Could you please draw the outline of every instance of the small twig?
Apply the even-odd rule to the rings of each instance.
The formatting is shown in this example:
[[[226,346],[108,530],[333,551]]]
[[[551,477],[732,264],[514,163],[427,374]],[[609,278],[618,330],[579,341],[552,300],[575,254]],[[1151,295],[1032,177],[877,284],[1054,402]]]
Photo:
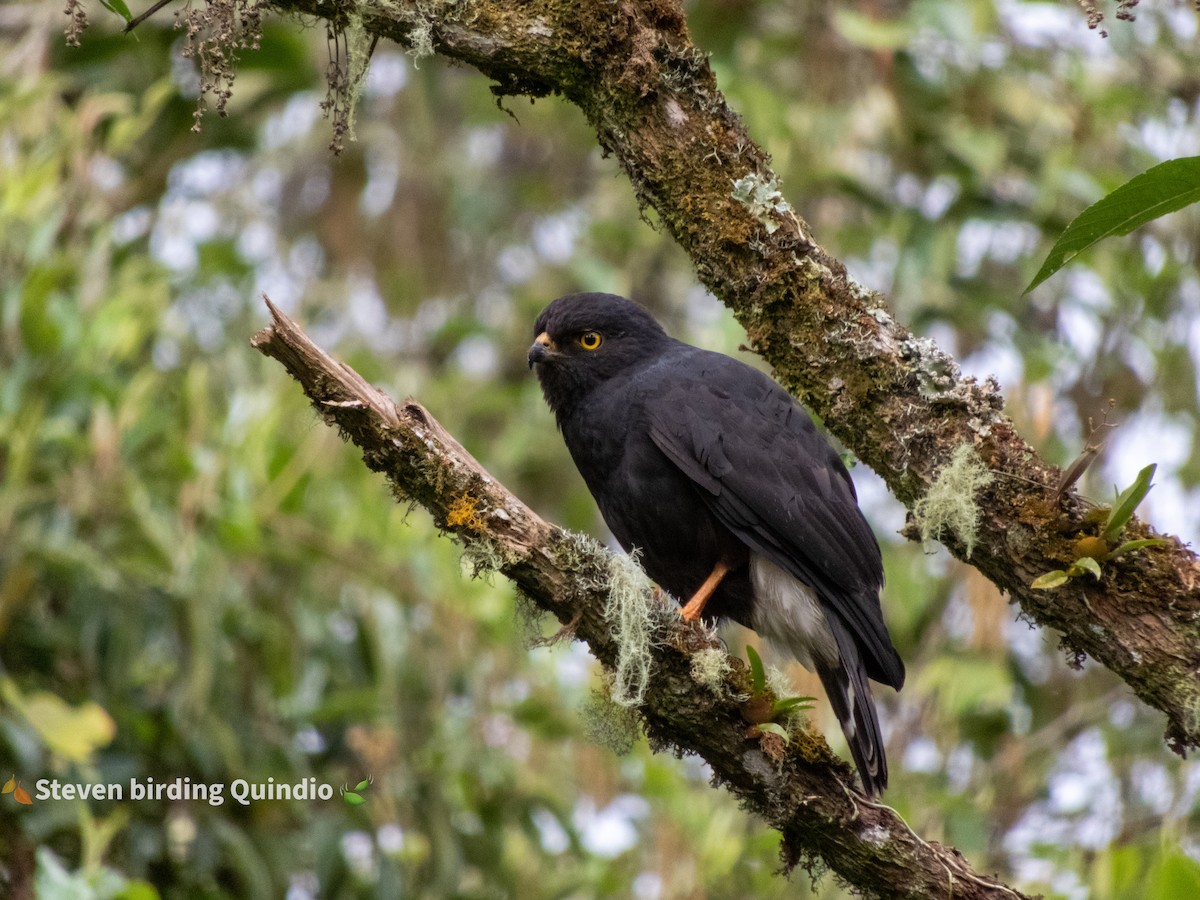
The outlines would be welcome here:
[[[924,846],[929,847],[929,843],[916,833],[900,813],[891,806],[860,795],[859,800],[863,805],[877,810],[884,811],[896,817],[912,838]],[[1000,890],[1020,899],[1025,896],[994,878],[982,877],[967,869],[959,869],[959,875],[989,890]],[[954,892],[954,872],[943,858],[940,862],[947,874],[952,896]]]
[[[554,634],[534,639],[530,644],[535,647],[552,647],[565,640],[574,640],[576,636],[576,630],[584,612],[581,607],[569,621],[561,626]]]
[[[131,32],[144,21],[152,16],[173,0],[156,0],[156,2],[146,11],[131,19],[123,30],[123,33],[127,34]]]
[[[1104,413],[1100,425],[1095,425],[1090,417],[1088,421],[1089,431],[1087,442],[1082,452],[1064,471],[1061,477],[1056,490],[1056,497],[1060,497],[1071,487],[1075,484],[1095,460],[1105,445],[1105,440],[1094,440],[1097,435],[1107,429],[1115,429],[1117,425],[1108,421],[1108,415],[1116,402],[1110,399],[1109,407]]]

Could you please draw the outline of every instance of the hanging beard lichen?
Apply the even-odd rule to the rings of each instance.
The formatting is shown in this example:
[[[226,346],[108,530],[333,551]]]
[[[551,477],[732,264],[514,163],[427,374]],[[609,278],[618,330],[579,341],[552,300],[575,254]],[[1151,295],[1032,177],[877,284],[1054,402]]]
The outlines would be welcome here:
[[[986,468],[971,444],[962,444],[954,450],[950,462],[939,470],[926,495],[914,504],[912,512],[920,531],[922,541],[937,540],[947,530],[963,544],[966,557],[971,557],[978,534],[980,510],[976,497],[977,493],[994,480],[994,475]]]

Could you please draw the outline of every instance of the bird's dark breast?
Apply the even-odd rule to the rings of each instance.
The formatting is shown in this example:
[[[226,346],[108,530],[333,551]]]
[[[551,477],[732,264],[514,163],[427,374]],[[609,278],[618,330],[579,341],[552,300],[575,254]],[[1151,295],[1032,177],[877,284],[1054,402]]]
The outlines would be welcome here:
[[[679,600],[686,600],[699,588],[719,560],[733,567],[705,608],[705,618],[727,617],[748,627],[754,598],[749,576],[749,551],[745,544],[718,522],[699,494],[700,489],[653,444],[645,424],[629,418],[630,406],[624,406],[625,417],[612,418],[593,408],[594,415],[570,418],[563,422],[563,437],[608,526],[620,545],[628,552],[638,551],[643,569],[660,586]],[[592,427],[589,422],[623,422],[620,429]]]

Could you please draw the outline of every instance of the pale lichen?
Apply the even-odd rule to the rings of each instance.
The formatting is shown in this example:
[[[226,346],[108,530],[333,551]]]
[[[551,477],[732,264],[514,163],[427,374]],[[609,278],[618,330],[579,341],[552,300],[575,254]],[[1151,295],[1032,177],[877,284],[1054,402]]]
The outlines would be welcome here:
[[[981,514],[976,494],[994,480],[994,476],[985,466],[972,445],[964,443],[954,450],[950,462],[939,470],[925,496],[915,503],[912,511],[923,541],[938,540],[947,530],[963,544],[967,559],[971,556],[977,539]]]
[[[766,683],[767,689],[777,697],[787,697],[792,695],[793,689],[790,680],[784,671],[771,664],[766,671]]]
[[[788,736],[789,741],[795,741],[808,726],[808,718],[805,713],[811,708],[811,703],[806,702],[790,708],[782,714],[781,723]],[[786,673],[777,667],[773,665],[767,668],[766,675],[766,682],[768,690],[773,693],[776,698],[787,698],[795,696],[795,689]]]
[[[485,536],[481,536],[465,540],[462,545],[461,561],[468,567],[470,576],[489,583],[492,573],[500,571],[506,563],[507,559],[505,548]]]
[[[579,585],[584,590],[602,591],[607,595],[603,615],[617,648],[612,699],[622,706],[635,707],[643,702],[649,682],[652,648],[658,644],[669,622],[670,608],[656,597],[654,587],[638,563],[636,550],[632,555],[611,555],[605,568],[595,568],[592,575],[583,577]],[[560,559],[565,568],[587,571],[589,562],[606,553],[602,545],[587,536],[571,533],[560,549]]]
[[[693,681],[719,696],[724,696],[727,691],[726,677],[733,671],[727,653],[720,647],[698,649],[692,656],[690,662],[690,675]]]
[[[604,617],[611,629],[618,652],[612,696],[615,703],[627,707],[636,707],[642,703],[649,683],[652,651],[664,624],[664,605],[656,599],[652,585],[638,563],[635,555],[613,556],[610,564]]]
[[[419,0],[414,4],[403,4],[393,0],[380,0],[380,5],[394,9],[405,18],[409,20],[410,28],[405,39],[407,46],[406,53],[413,59],[415,68],[421,59],[434,56],[436,52],[435,38],[438,27],[450,22],[470,23],[477,16],[470,5],[460,0]],[[531,28],[529,33],[538,33]]]
[[[774,176],[765,181],[760,174],[755,172],[733,181],[732,198],[747,208],[751,215],[764,227],[768,234],[772,234],[781,226],[776,216],[784,216],[792,214],[792,207],[783,197]]]

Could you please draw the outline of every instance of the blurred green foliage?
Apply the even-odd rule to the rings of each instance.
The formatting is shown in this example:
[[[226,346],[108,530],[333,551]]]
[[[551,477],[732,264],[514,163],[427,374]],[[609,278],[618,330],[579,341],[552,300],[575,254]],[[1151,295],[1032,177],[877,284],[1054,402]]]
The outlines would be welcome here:
[[[227,120],[210,115],[191,133],[196,78],[165,13],[124,38],[120,19],[94,3],[81,48],[65,48],[57,5],[13,3],[0,10],[0,778],[73,782],[318,782],[350,787],[372,776],[364,801],[138,801],[0,801],[0,895],[34,888],[43,897],[844,897],[832,879],[778,878],[777,838],[708,785],[703,766],[650,754],[643,742],[622,758],[583,739],[596,672],[578,647],[528,648],[547,624],[525,621],[508,584],[469,579],[453,543],[436,535],[424,513],[393,504],[385,488],[308,408],[295,385],[247,345],[266,318],[259,291],[291,310],[320,342],[396,396],[417,396],[504,482],[554,522],[602,536],[603,529],[523,363],[532,320],[545,301],[573,289],[613,290],[645,300],[676,335],[733,354],[744,336],[716,301],[698,290],[684,254],[642,221],[629,189],[572,109],[557,101],[495,103],[479,75],[380,46],[360,104],[356,141],[334,160],[319,112],[327,50],[323,32],[270,22],[259,51],[244,53]],[[1200,135],[1193,11],[1165,1],[1099,39],[1072,4],[923,0],[907,3],[689,2],[693,29],[734,105],[775,159],[784,196],[868,286],[888,292],[898,318],[953,350],[971,372],[1000,374],[1013,417],[1052,460],[1070,461],[1110,396],[1122,425],[1089,484],[1096,497],[1158,461],[1158,487],[1141,511],[1167,528],[1199,533],[1195,511],[1200,215],[1187,209],[1089,253],[1025,299],[1020,290],[1075,211]],[[1160,723],[1106,670],[1068,667],[1050,634],[1028,629],[975,572],[898,539],[903,514],[862,466],[854,473],[886,553],[888,619],[913,678],[901,696],[879,692],[893,764],[892,802],[922,836],[955,844],[980,868],[1052,897],[1176,898],[1200,895],[1196,808],[1200,771],[1164,750]],[[819,694],[815,681],[795,670],[796,694]],[[811,715],[838,742],[823,701]]]

